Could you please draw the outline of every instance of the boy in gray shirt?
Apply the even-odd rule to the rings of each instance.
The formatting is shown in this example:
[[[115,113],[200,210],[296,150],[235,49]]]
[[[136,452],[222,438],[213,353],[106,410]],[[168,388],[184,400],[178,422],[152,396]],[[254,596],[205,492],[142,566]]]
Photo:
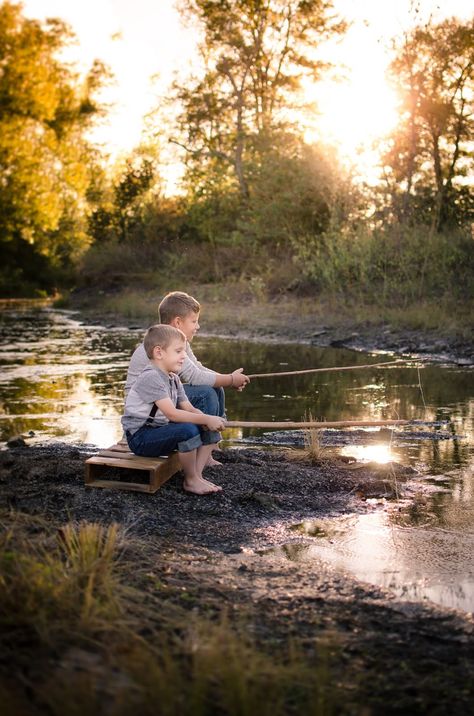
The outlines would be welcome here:
[[[198,361],[191,348],[190,343],[199,329],[199,322],[200,304],[191,296],[185,292],[175,291],[166,295],[159,305],[159,314],[161,324],[171,325],[184,333],[186,339],[185,358],[178,372],[181,379],[185,384],[184,389],[189,400],[193,406],[210,415],[216,415],[225,418],[225,404],[224,387],[233,387],[241,391],[247,384],[250,378],[243,374],[243,369],[239,368],[228,374],[222,374],[208,368]],[[150,363],[143,344],[136,348],[131,358],[127,374],[125,389],[126,396],[140,373]],[[209,455],[208,465],[221,465]]]
[[[219,430],[226,424],[220,416],[205,414],[190,403],[177,374],[185,359],[186,337],[180,330],[168,325],[155,325],[146,332],[143,346],[148,360],[144,369],[134,382],[127,395],[122,423],[130,449],[137,455],[152,457],[167,454],[177,448],[184,475],[184,489],[195,494],[208,494],[222,489],[202,477],[202,471],[209,458],[214,444],[220,440]]]

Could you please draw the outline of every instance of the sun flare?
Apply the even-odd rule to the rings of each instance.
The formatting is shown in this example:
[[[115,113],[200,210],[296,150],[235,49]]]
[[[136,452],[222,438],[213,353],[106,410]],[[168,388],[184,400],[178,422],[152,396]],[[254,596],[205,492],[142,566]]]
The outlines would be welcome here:
[[[381,464],[387,464],[393,460],[393,456],[389,445],[379,444],[374,445],[360,446],[347,446],[341,450],[341,454],[354,457],[359,461],[368,462],[375,462]]]

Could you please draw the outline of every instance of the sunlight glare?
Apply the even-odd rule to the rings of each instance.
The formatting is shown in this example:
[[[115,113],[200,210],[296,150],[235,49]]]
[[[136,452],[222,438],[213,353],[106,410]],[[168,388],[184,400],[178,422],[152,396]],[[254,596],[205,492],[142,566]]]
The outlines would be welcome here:
[[[359,461],[370,462],[375,462],[381,464],[386,464],[392,461],[393,457],[390,445],[376,444],[377,445],[357,446],[348,446],[341,449],[341,454],[347,456],[351,456],[355,458]]]

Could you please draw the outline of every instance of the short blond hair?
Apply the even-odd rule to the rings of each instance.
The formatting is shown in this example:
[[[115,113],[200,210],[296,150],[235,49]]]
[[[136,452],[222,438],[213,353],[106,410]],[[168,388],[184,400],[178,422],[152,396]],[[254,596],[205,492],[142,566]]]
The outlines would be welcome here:
[[[177,340],[184,343],[186,342],[186,337],[182,331],[169,325],[157,324],[150,327],[147,331],[144,338],[144,346],[148,359],[153,359],[153,352],[155,347],[159,346],[164,349],[168,348],[172,341]]]
[[[167,294],[159,304],[159,316],[161,324],[169,324],[174,318],[179,317],[183,319],[187,317],[191,313],[199,314],[201,307],[197,300],[185,292],[174,291]]]

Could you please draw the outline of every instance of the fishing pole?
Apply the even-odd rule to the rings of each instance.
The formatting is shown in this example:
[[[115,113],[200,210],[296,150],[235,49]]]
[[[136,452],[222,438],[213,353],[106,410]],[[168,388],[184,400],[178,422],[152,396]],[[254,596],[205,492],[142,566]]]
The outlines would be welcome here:
[[[364,369],[398,364],[412,362],[407,359],[398,359],[393,361],[388,361],[364,365],[355,365],[330,367],[316,368],[293,371],[288,371],[268,373],[250,374],[247,377],[251,379],[269,377],[274,377],[298,375],[321,372],[341,371],[350,370]]]
[[[314,428],[318,429],[329,428],[358,427],[373,427],[407,425],[414,421],[398,419],[388,420],[372,420],[350,421],[322,421],[318,422],[314,421],[288,422],[242,421],[225,421],[225,428],[259,428],[282,429],[307,429]]]

